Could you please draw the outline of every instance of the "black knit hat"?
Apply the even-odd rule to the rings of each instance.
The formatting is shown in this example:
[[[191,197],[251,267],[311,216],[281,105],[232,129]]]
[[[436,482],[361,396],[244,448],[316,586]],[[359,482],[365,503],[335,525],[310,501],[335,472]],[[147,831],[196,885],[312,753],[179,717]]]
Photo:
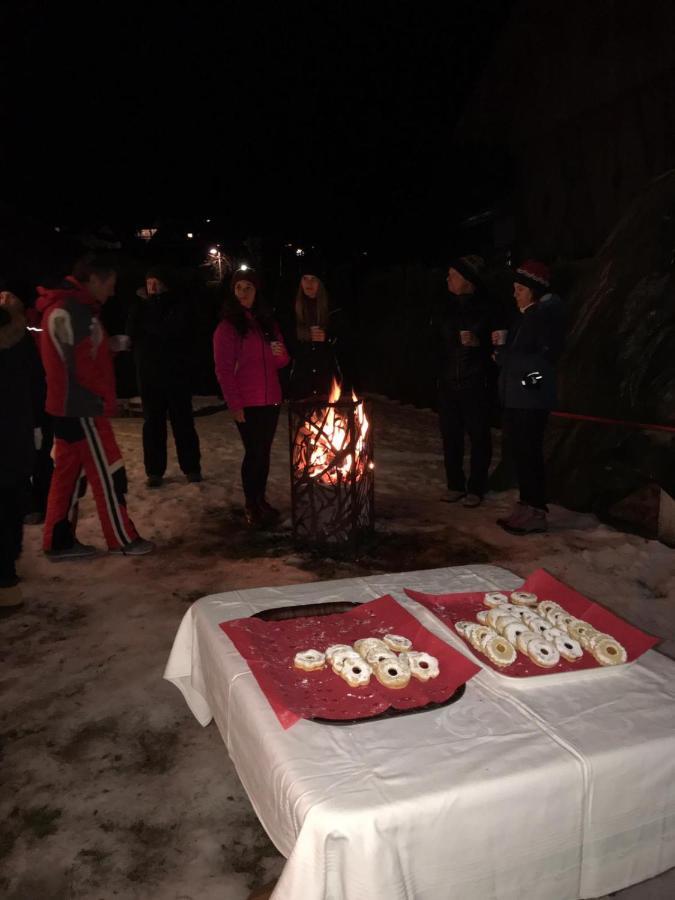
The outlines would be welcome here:
[[[256,292],[260,290],[261,285],[259,277],[253,269],[247,268],[245,269],[240,269],[234,272],[231,281],[231,288],[233,291],[237,282],[242,281],[247,281],[254,285]]]
[[[313,275],[324,283],[326,276],[326,270],[325,263],[321,254],[313,250],[305,252],[302,256],[298,257],[298,269],[300,277],[304,275]]]
[[[174,275],[169,267],[159,265],[151,267],[146,273],[145,279],[155,278],[164,284],[167,289],[172,286],[174,279]]]
[[[467,255],[454,259],[449,263],[449,267],[454,269],[468,281],[478,288],[482,283],[482,278],[485,268],[485,262],[483,258],[477,255]]]

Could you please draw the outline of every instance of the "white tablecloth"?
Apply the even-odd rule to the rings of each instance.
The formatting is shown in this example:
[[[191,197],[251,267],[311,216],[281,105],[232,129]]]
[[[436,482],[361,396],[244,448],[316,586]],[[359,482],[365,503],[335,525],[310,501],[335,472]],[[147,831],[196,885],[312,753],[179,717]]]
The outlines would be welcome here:
[[[428,611],[403,595],[404,586],[435,593],[517,588],[522,580],[503,569],[478,565],[285,587],[239,591],[202,598],[188,610],[179,628],[164,676],[178,687],[202,726],[214,718],[258,817],[287,862],[273,895],[274,900],[517,900],[572,900],[595,897],[646,879],[675,865],[675,663],[652,650],[634,664],[616,669],[515,681],[486,669],[470,681],[462,701],[438,711],[351,726],[334,727],[302,721],[284,732],[247,666],[217,624],[274,606],[334,600],[366,601],[390,592],[437,635],[468,653],[463,643]]]

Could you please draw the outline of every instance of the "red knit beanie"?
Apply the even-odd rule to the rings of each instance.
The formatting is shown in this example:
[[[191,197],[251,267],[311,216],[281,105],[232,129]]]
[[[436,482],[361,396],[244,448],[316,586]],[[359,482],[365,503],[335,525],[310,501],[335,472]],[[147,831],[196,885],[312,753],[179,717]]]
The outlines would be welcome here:
[[[548,292],[550,285],[550,269],[545,263],[535,260],[527,260],[518,267],[514,275],[514,282],[522,284],[533,290],[540,292]]]

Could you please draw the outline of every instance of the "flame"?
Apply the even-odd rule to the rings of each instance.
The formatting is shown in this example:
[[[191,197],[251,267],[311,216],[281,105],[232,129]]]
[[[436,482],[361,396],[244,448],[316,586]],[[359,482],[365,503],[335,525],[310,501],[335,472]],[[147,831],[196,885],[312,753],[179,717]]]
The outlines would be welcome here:
[[[328,401],[329,405],[313,412],[300,431],[307,440],[310,448],[308,461],[302,451],[298,461],[301,467],[306,464],[309,477],[325,485],[333,485],[339,480],[362,477],[367,469],[373,469],[373,463],[366,459],[366,438],[370,425],[365,412],[363,403],[352,390],[352,401],[357,404],[353,413],[356,430],[356,438],[354,442],[354,452],[345,452],[350,446],[350,432],[349,421],[345,412],[339,410],[334,406],[341,398],[341,384],[333,379]]]

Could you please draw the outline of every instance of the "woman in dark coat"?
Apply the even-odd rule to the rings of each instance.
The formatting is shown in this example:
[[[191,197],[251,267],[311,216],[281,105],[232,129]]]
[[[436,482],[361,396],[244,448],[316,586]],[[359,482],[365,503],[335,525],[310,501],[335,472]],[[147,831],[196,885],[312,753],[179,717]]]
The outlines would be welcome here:
[[[301,278],[294,304],[294,319],[289,331],[289,348],[293,360],[289,382],[289,395],[292,400],[311,399],[324,399],[328,397],[333,379],[342,382],[343,374],[336,353],[342,351],[340,320],[340,310],[331,307],[326,289],[320,276],[322,268],[309,256],[302,260]]]
[[[161,487],[167,464],[167,416],[171,423],[179,465],[189,482],[201,482],[200,447],[192,412],[191,376],[195,322],[188,298],[175,288],[170,273],[158,267],[147,272],[145,287],[138,291],[130,310],[127,331],[132,343],[144,416],[143,437],[144,460],[148,487]]]
[[[3,437],[0,441],[0,610],[6,613],[21,606],[22,599],[15,565],[21,552],[28,480],[31,476],[37,432],[33,428],[44,403],[44,382],[36,349],[26,330],[22,303],[10,292],[0,292],[0,433]]]
[[[541,304],[541,298],[549,293],[550,277],[548,266],[530,259],[517,269],[514,279],[514,297],[520,314],[509,331],[506,345],[496,351],[496,360],[501,369],[499,382],[500,396],[504,409],[503,425],[505,438],[513,454],[520,493],[519,500],[509,517],[497,520],[499,525],[511,533],[519,535],[547,531],[547,498],[543,441],[549,414],[556,404],[556,363],[562,351],[564,337],[561,316],[550,304]]]

